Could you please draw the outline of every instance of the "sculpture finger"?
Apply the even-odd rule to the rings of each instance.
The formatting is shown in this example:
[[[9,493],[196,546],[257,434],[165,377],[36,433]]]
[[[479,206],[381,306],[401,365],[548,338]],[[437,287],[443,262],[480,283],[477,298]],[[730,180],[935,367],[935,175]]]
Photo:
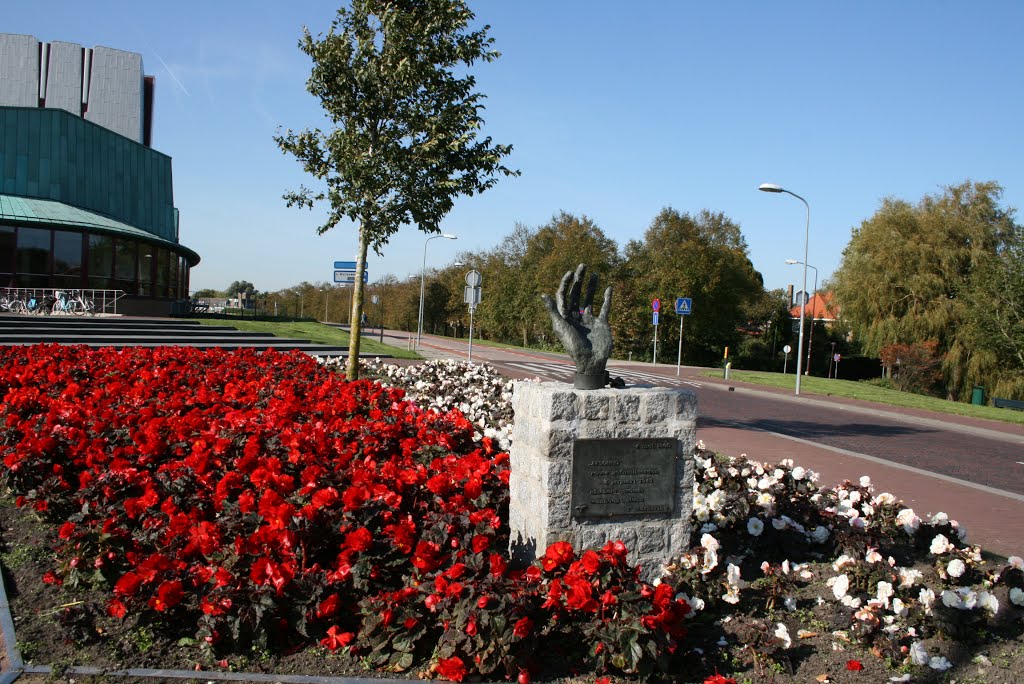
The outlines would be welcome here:
[[[611,304],[612,294],[613,288],[610,286],[605,289],[604,299],[599,316],[597,317],[602,321],[607,322]]]
[[[598,277],[597,273],[592,273],[589,279],[585,293],[582,308],[585,310],[592,310],[593,301],[597,285]]]
[[[567,309],[566,308],[565,296],[569,288],[569,280],[573,275],[573,271],[567,271],[562,278],[558,289],[556,293],[557,311],[561,316],[565,317]],[[550,298],[545,295],[548,300]]]
[[[585,264],[579,264],[575,272],[570,293],[569,307],[574,317],[578,319],[580,308],[580,296],[582,285],[582,281],[584,277],[586,270]]]

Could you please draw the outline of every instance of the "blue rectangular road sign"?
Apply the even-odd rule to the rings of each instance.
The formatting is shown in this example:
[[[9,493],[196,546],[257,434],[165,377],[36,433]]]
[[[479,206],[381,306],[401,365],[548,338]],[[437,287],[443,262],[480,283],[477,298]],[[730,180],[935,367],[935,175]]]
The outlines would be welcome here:
[[[692,308],[692,298],[680,297],[676,299],[675,305],[676,313],[679,315],[687,315],[691,314]]]
[[[339,270],[346,270],[355,271],[357,266],[356,261],[334,261],[334,269]]]
[[[655,326],[659,325],[659,312],[655,311],[654,313],[653,311],[653,325]]]
[[[353,270],[334,270],[334,283],[355,283],[356,272]],[[363,282],[368,283],[368,271],[364,269]]]

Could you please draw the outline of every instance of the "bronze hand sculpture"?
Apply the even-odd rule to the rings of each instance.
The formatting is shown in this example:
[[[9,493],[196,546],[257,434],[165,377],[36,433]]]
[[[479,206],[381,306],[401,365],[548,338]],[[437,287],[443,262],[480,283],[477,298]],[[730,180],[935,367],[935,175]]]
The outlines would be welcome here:
[[[612,292],[612,287],[606,288],[602,307],[598,317],[593,316],[592,307],[598,278],[596,274],[591,275],[581,302],[581,292],[587,267],[580,263],[575,272],[569,271],[563,276],[554,302],[549,295],[541,295],[550,314],[555,333],[576,365],[574,387],[578,389],[601,389],[608,381],[606,364],[612,350],[612,339],[608,321]]]

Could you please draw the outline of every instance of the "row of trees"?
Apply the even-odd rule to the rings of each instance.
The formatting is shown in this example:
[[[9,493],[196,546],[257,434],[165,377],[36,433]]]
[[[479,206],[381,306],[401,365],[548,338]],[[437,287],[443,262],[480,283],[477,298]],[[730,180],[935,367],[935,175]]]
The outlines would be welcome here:
[[[855,229],[831,284],[845,320],[865,354],[884,358],[912,355],[916,364],[938,369],[920,389],[965,401],[975,385],[983,385],[991,396],[1024,398],[1024,229],[1014,221],[1014,210],[1000,205],[1003,188],[996,182],[965,182],[924,198],[915,204],[895,198],[884,199],[878,211]]]

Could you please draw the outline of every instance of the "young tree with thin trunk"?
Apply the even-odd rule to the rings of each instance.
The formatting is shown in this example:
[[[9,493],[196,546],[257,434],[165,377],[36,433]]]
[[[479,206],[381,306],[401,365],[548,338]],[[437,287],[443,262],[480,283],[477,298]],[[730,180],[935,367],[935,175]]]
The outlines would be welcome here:
[[[501,175],[519,175],[502,164],[512,146],[494,144],[490,137],[479,140],[483,95],[474,92],[475,79],[465,71],[478,60],[492,61],[499,56],[487,34],[489,27],[469,30],[474,16],[463,0],[353,0],[339,11],[327,35],[314,37],[305,28],[298,47],[313,59],[313,69],[306,88],[318,98],[333,126],[330,130],[280,131],[275,140],[284,153],[293,154],[310,174],[327,187],[319,192],[305,187],[283,195],[288,205],[312,208],[317,201],[328,199],[332,211],[317,233],[323,234],[346,218],[358,226],[357,260],[347,378],[357,379],[366,256],[371,246],[377,254],[402,225],[414,223],[425,233],[439,233],[441,220],[451,211],[455,197],[481,192],[493,186]]]

